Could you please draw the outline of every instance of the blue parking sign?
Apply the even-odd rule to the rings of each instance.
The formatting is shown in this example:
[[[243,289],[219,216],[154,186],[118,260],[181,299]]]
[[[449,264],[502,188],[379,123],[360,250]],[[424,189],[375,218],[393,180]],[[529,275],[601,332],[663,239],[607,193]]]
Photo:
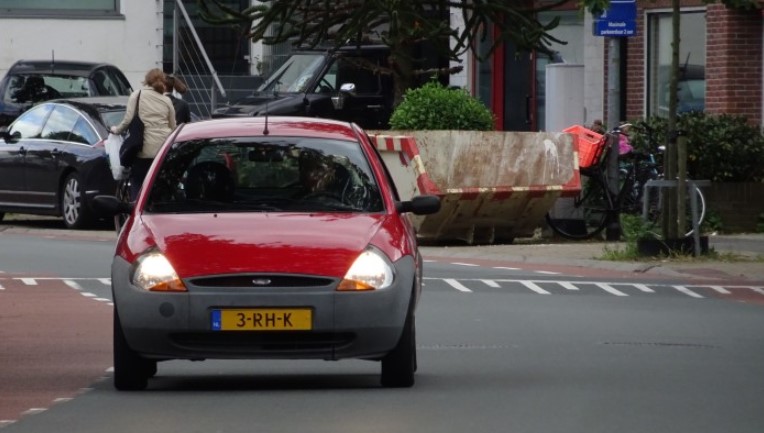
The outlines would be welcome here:
[[[600,15],[595,17],[593,25],[593,33],[596,36],[625,37],[635,36],[636,32],[636,15],[637,11],[636,4],[636,0],[611,0],[609,8]]]

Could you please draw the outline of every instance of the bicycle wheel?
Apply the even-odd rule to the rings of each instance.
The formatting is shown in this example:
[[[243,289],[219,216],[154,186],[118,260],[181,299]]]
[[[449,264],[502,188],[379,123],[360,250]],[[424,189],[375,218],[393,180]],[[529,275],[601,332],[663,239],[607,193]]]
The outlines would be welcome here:
[[[553,231],[566,238],[575,240],[588,239],[600,233],[605,227],[608,213],[611,207],[608,199],[606,186],[599,178],[593,177],[586,179],[582,178],[582,189],[578,196],[568,199],[563,198],[558,201],[554,209],[546,214],[546,220],[549,226]]]
[[[126,203],[130,203],[130,185],[129,176],[125,175],[123,179],[118,182],[117,189],[115,195],[121,202]],[[116,214],[114,217],[114,223],[116,232],[119,233],[126,220],[128,216],[127,214]]]
[[[662,213],[663,207],[663,200],[665,200],[665,195],[662,189],[660,193],[650,197],[650,202],[648,205],[648,212],[647,219],[657,227],[661,227],[663,215]],[[692,222],[692,216],[691,197],[688,193],[685,198],[685,227],[686,231],[683,236],[688,237],[694,234]],[[705,199],[699,187],[695,187],[693,191],[697,200],[698,218],[698,226],[701,226],[706,214],[706,206]],[[658,237],[663,235],[660,233],[655,233]]]

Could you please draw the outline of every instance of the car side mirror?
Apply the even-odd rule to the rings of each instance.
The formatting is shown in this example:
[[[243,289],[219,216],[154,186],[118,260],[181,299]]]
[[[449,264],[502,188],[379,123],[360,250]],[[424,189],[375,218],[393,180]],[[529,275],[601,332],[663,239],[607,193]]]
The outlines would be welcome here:
[[[1,138],[6,142],[11,143],[15,142],[22,137],[21,136],[21,135],[18,131],[12,134],[11,134],[6,126],[2,126],[4,127],[0,127],[0,138]]]
[[[396,210],[401,213],[409,212],[418,215],[424,215],[436,213],[441,209],[441,201],[439,197],[434,195],[423,195],[414,197],[409,201],[396,202]]]
[[[342,110],[344,107],[344,103],[348,96],[354,96],[356,93],[356,87],[354,83],[343,83],[340,87],[339,93],[331,98],[333,106],[337,110]]]

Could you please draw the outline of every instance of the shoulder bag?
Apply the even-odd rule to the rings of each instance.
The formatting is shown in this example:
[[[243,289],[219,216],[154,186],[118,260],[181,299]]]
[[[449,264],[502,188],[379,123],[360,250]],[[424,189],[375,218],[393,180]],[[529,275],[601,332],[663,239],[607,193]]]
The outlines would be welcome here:
[[[119,153],[120,161],[121,165],[125,167],[131,167],[135,160],[138,153],[142,150],[144,138],[144,125],[139,116],[139,102],[141,93],[139,90],[136,101],[135,113],[127,129],[126,134]]]

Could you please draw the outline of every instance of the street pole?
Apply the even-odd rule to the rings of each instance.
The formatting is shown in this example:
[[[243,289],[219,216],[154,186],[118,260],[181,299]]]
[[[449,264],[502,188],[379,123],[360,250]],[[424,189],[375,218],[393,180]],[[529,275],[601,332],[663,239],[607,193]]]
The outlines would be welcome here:
[[[611,130],[620,124],[620,115],[619,111],[621,98],[620,89],[620,38],[608,37],[608,59],[607,124],[607,129]],[[618,145],[618,136],[611,136],[608,145],[610,149],[607,164],[607,170],[608,184],[611,197],[617,196],[619,188]],[[616,205],[614,212],[609,212],[606,228],[606,240],[611,241],[618,241],[621,237],[620,213]]]

